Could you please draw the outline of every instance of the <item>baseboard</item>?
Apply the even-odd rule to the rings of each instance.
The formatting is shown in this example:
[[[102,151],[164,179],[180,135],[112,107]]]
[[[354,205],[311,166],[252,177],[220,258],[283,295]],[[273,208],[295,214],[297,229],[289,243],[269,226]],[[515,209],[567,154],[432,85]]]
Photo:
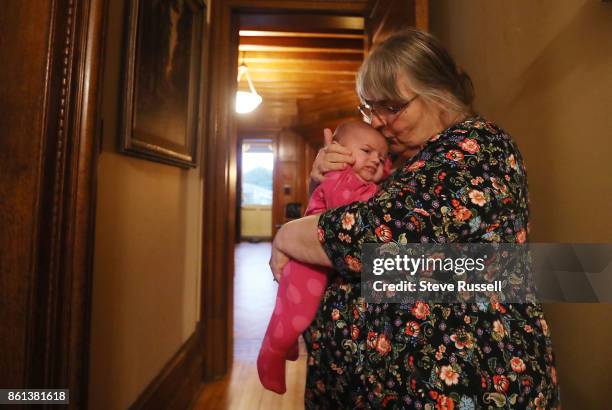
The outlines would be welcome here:
[[[240,238],[239,242],[249,242],[253,243],[266,242],[270,242],[272,241],[272,237],[268,236],[245,236]]]
[[[190,404],[199,392],[202,384],[203,368],[203,333],[201,329],[201,322],[197,322],[195,331],[170,360],[130,407],[130,410],[145,410],[188,409]]]

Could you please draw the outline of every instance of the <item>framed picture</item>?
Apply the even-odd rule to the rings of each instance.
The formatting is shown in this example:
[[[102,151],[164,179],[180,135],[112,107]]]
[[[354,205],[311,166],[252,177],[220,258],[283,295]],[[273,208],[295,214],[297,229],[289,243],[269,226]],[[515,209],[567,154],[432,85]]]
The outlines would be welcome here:
[[[124,60],[123,107],[120,137],[120,152],[186,168],[195,167],[199,130],[199,114],[202,61],[206,20],[205,3],[201,0],[128,0],[126,44]]]

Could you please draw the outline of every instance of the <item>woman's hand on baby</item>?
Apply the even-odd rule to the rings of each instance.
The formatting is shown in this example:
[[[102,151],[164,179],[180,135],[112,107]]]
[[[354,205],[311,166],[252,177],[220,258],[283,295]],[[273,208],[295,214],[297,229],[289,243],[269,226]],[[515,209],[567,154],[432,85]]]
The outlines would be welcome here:
[[[324,137],[325,145],[318,153],[313,164],[313,167],[310,176],[312,181],[313,181],[317,184],[324,180],[324,175],[326,172],[344,169],[348,164],[353,164],[355,160],[351,151],[340,144],[332,141],[332,131],[327,128],[324,131]]]
[[[272,271],[274,278],[277,282],[280,282],[282,275],[283,270],[285,266],[290,260],[288,256],[278,248],[276,242],[273,242],[271,255],[269,265]]]

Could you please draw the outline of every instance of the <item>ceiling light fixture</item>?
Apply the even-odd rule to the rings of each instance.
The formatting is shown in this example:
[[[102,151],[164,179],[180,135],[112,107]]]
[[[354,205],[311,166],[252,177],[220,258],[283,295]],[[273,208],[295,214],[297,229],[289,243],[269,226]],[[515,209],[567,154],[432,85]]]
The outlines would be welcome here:
[[[244,74],[247,80],[250,91],[237,91],[236,96],[236,104],[235,109],[237,113],[242,114],[248,113],[253,111],[260,105],[263,100],[261,96],[257,93],[255,89],[247,67],[243,62],[238,68],[238,82],[239,84]]]

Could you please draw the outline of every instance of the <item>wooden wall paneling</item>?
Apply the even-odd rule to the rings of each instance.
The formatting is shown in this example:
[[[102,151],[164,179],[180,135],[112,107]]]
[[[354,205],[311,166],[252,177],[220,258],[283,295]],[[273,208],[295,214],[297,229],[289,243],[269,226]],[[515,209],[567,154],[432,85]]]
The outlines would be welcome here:
[[[279,134],[275,145],[276,149],[273,184],[274,185],[273,200],[273,224],[272,229],[273,235],[275,235],[278,229],[285,221],[285,217],[284,213],[286,204],[290,202],[294,202],[296,182],[296,168],[297,154],[296,137],[294,133],[287,129],[283,129]],[[289,187],[290,193],[285,192],[285,187]]]
[[[280,72],[289,73],[310,73],[336,75],[354,75],[360,67],[360,61],[332,60],[301,60],[297,59],[289,60],[284,60],[280,59],[275,61],[271,58],[263,58],[259,59],[246,57],[246,52],[244,60],[248,66],[251,73],[265,72],[268,73]]]
[[[307,193],[307,185],[305,181],[304,168],[306,148],[306,143],[303,137],[296,133],[296,149],[297,153],[296,170],[295,201],[302,203],[302,210],[304,211],[306,207],[308,198]]]
[[[357,53],[336,53],[332,52],[322,53],[307,52],[301,51],[292,51],[276,52],[272,53],[259,51],[244,51],[244,57],[247,64],[254,61],[291,62],[305,60],[309,60],[317,62],[323,60],[345,62],[355,62],[360,63],[363,56]]]
[[[425,31],[429,31],[429,0],[415,0],[415,27],[421,30]]]
[[[292,132],[288,130],[284,130],[279,134],[278,145],[278,162],[295,162],[297,159],[297,136]]]
[[[409,27],[415,27],[427,31],[429,27],[429,0],[369,0],[366,23],[366,32],[368,36],[367,49],[381,42],[394,32]]]
[[[252,13],[240,15],[240,26],[242,30],[257,30],[264,25],[268,30],[279,31],[327,32],[350,33],[363,33],[364,28],[363,19],[358,17],[315,14],[300,14],[302,15],[277,13],[274,14]],[[363,0],[361,9],[365,3]]]
[[[299,124],[296,128],[307,142],[315,146],[323,146],[323,128],[329,128],[333,131],[341,122],[358,119],[360,119],[359,115],[353,110],[347,110],[344,116],[330,116],[329,118],[319,119],[317,122],[304,125]],[[341,115],[342,113],[337,114]]]
[[[2,111],[0,149],[0,193],[3,199],[0,203],[2,229],[0,235],[0,265],[2,316],[0,324],[0,384],[5,388],[70,388],[70,408],[87,408],[88,353],[94,218],[95,174],[100,126],[98,113],[104,18],[106,2],[102,0],[58,0],[42,2],[9,2],[4,5],[0,21],[3,59],[13,63],[1,65],[0,72],[7,82],[3,84],[0,101]]]
[[[175,354],[130,407],[129,410],[151,410],[184,409],[189,408],[190,404],[196,399],[201,386],[203,359],[203,333],[202,326],[199,321],[194,332]]]
[[[276,90],[280,84],[284,88],[298,87],[305,84],[308,88],[312,88],[312,84],[320,83],[339,84],[346,84],[353,85],[355,81],[355,72],[342,73],[342,72],[329,73],[315,72],[300,72],[296,70],[290,72],[272,72],[268,71],[264,72],[256,71],[250,72],[253,83],[257,84],[256,88],[259,88],[267,83],[281,83],[272,85]],[[241,85],[246,86],[246,82],[241,81]],[[363,51],[360,48],[360,53]]]
[[[320,38],[316,37],[312,38],[306,37],[284,36],[241,36],[240,41],[240,46],[275,46],[291,48],[320,49],[328,49],[326,48],[336,49],[343,53],[352,51],[358,53],[362,52],[362,47],[361,38]]]

